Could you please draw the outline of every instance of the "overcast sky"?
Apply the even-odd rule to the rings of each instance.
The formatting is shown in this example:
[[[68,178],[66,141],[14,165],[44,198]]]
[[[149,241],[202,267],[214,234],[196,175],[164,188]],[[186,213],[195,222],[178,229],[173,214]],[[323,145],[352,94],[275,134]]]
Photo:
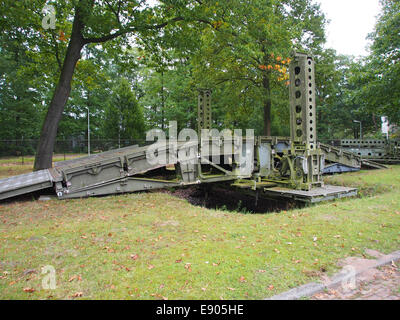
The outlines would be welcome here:
[[[327,33],[327,42],[326,47],[335,49],[339,53],[357,56],[362,55],[367,55],[366,47],[368,42],[365,38],[374,29],[376,18],[380,11],[379,0],[315,0],[313,1],[321,4],[321,8],[330,22],[326,29]]]

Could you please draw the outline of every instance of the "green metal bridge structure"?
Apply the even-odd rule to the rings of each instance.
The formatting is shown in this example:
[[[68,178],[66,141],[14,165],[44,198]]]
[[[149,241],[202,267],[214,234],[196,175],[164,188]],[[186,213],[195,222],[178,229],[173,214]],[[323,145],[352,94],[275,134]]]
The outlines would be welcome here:
[[[234,135],[229,136],[206,134],[200,129],[210,129],[206,132],[212,132],[211,90],[200,89],[198,100],[198,126],[201,139],[197,141],[189,141],[185,139],[169,140],[165,143],[142,146],[137,145],[61,162],[56,162],[52,168],[0,180],[0,200],[11,198],[30,193],[51,190],[60,199],[81,198],[193,185],[221,184],[253,195],[257,198],[262,197],[268,199],[289,199],[297,201],[312,203],[357,195],[357,189],[325,185],[323,181],[323,173],[359,170],[362,165],[371,167],[380,168],[379,164],[368,161],[350,150],[321,144],[317,141],[314,60],[312,56],[304,53],[295,53],[290,66],[290,137],[281,137],[247,136],[240,140]],[[167,160],[163,162],[149,160],[149,155]]]

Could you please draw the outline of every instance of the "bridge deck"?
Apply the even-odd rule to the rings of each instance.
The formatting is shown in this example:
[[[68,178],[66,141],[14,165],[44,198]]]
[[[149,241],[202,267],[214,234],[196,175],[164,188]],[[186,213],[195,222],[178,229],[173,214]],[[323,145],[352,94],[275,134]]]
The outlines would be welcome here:
[[[15,196],[29,193],[40,190],[49,188],[53,186],[53,178],[48,169],[42,170],[0,180],[0,200]]]

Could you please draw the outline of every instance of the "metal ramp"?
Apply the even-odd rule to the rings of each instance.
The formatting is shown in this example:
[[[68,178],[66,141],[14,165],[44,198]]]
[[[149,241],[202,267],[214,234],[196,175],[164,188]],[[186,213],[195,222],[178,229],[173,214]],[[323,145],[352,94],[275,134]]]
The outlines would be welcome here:
[[[389,168],[385,165],[381,163],[375,161],[362,159],[362,167],[364,167],[368,169],[386,169]]]
[[[209,183],[234,180],[238,178],[251,178],[252,171],[244,172],[238,165],[235,172],[226,170],[209,161],[209,166],[214,166],[212,170],[208,169],[209,172],[202,172],[201,165],[190,162],[195,158],[199,157],[197,142],[177,142],[171,146],[168,141],[162,146],[156,148],[157,157],[164,158],[166,162],[149,161],[148,152],[153,145],[139,147],[137,145],[93,155],[55,163],[53,168],[23,175],[0,180],[0,200],[48,188],[53,188],[59,199],[76,198],[133,192],[203,183]],[[172,167],[172,175],[168,172],[167,167]],[[176,156],[183,153],[183,157]],[[254,157],[251,152],[250,157]]]
[[[358,170],[361,170],[362,161],[361,157],[351,152],[343,150],[344,149],[320,143],[320,149],[324,152],[325,156],[325,160],[337,165],[335,167],[329,168],[332,170],[326,170],[330,173],[333,173],[333,168],[338,170],[334,172],[342,172],[355,171],[351,169],[354,168]]]
[[[157,156],[164,158],[167,162],[158,163],[149,161],[147,153],[152,146],[144,146],[140,147],[136,145],[87,157],[56,163],[54,168],[58,178],[55,184],[55,190],[59,199],[105,195],[172,187],[186,184],[197,183],[194,165],[189,166],[185,164],[173,161],[173,151],[170,150],[170,146],[167,142],[164,147],[157,148]],[[164,177],[152,177],[147,173],[159,169],[164,169],[169,166],[174,166],[175,171],[179,171],[179,178],[168,179]],[[177,143],[176,146],[178,153],[181,149],[185,149],[197,148],[197,144]],[[197,151],[192,154],[198,155]]]
[[[54,178],[47,169],[30,173],[8,178],[0,180],[0,200],[41,190],[53,187]]]

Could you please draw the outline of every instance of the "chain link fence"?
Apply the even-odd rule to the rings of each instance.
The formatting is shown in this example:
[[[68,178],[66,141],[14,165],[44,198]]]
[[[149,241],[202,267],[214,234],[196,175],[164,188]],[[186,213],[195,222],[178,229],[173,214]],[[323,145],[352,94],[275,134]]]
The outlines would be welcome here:
[[[28,139],[24,140],[0,140],[0,157],[22,157],[33,156],[35,155],[38,143],[38,139]],[[98,153],[114,149],[122,148],[133,145],[140,145],[149,144],[144,140],[137,140],[123,139],[119,140],[105,139],[90,139],[90,153]],[[59,155],[76,154],[88,154],[88,141],[81,139],[70,139],[68,140],[57,140],[54,147],[54,153]]]

